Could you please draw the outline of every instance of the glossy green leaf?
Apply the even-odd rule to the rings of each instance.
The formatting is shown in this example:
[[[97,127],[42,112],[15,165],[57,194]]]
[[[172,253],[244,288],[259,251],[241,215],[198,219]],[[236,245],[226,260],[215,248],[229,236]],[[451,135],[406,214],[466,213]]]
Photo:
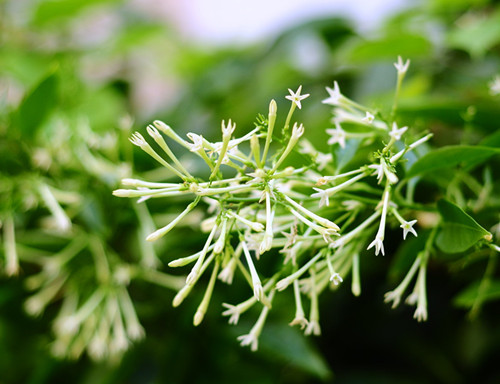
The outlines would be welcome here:
[[[479,146],[446,146],[448,147],[443,147],[429,153],[418,159],[408,172],[407,177],[413,177],[417,175],[431,172],[453,167],[462,164],[467,164],[471,162],[478,164],[485,161],[492,156],[500,153],[500,149],[491,147]]]
[[[495,281],[490,281],[485,284],[480,288],[481,282],[477,281],[468,286],[468,287],[457,295],[454,300],[454,305],[458,307],[464,308],[468,308],[472,307],[478,298],[479,294],[481,297],[481,302],[485,302],[500,299],[500,280],[493,280]]]
[[[465,251],[482,239],[491,240],[492,235],[480,225],[475,220],[456,205],[442,198],[437,204],[438,210],[441,216],[443,222],[442,227],[436,238],[436,242],[438,246],[443,252],[450,253],[457,253]]]

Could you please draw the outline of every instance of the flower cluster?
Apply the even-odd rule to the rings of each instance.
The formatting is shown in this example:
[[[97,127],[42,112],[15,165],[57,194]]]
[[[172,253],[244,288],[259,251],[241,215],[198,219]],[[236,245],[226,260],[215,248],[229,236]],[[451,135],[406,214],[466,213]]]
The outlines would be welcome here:
[[[423,135],[405,144],[408,127],[400,127],[394,120],[394,114],[387,118],[379,112],[356,103],[342,94],[336,81],[333,88],[326,88],[329,96],[323,103],[333,106],[333,128],[325,129],[329,137],[330,153],[322,153],[303,137],[306,130],[303,124],[292,122],[294,112],[309,95],[303,95],[301,86],[286,97],[291,105],[280,133],[275,128],[277,121],[277,102],[270,101],[267,118],[260,118],[254,129],[240,137],[235,137],[236,124],[230,120],[221,124],[221,142],[211,142],[197,133],[188,133],[186,140],[160,120],[147,127],[147,133],[156,144],[156,149],[137,131],[130,140],[171,172],[178,182],[152,182],[135,179],[123,179],[122,184],[128,188],[114,190],[114,196],[139,198],[139,203],[154,198],[182,197],[190,200],[183,211],[167,225],[149,234],[145,240],[154,241],[164,236],[202,204],[207,204],[209,216],[200,225],[208,235],[201,251],[169,262],[170,267],[191,266],[184,284],[173,300],[174,307],[180,305],[196,285],[202,284],[204,273],[210,275],[193,321],[196,326],[201,323],[208,308],[216,281],[231,285],[235,277],[243,277],[249,284],[250,298],[238,304],[224,303],[223,316],[229,316],[229,324],[236,324],[241,316],[252,307],[260,306],[261,311],[255,324],[248,334],[238,337],[242,344],[257,350],[258,341],[276,293],[292,287],[295,300],[295,315],[290,324],[299,326],[307,336],[321,334],[318,301],[318,296],[328,288],[337,289],[350,274],[353,295],[361,294],[360,255],[373,247],[376,255],[385,255],[384,244],[386,229],[389,219],[399,222],[404,238],[410,233],[417,237],[416,220],[404,220],[402,213],[408,209],[396,204],[393,197],[399,181],[398,170],[404,162],[406,154],[430,139],[431,135]],[[419,254],[405,281],[394,291],[387,294],[386,300],[398,304],[400,295],[415,273],[419,270],[415,292],[411,296],[411,303],[417,303],[415,317],[419,320],[426,320],[425,270],[428,254]],[[346,170],[339,159],[343,151],[352,142],[359,146],[368,143],[384,143],[365,164]],[[208,177],[202,178],[191,174],[171,150],[166,139],[173,141],[200,158],[206,164]],[[261,270],[259,261],[269,253],[281,254],[282,262],[276,270]],[[409,63],[397,62],[397,94]]]

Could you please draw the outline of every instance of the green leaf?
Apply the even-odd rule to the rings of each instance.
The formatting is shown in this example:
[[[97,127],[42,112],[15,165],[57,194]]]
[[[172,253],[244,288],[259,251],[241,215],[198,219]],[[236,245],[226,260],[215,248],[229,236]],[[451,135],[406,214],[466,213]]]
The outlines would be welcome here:
[[[447,146],[428,153],[416,161],[407,173],[407,177],[411,178],[417,175],[453,167],[462,164],[466,165],[469,163],[474,162],[476,165],[485,161],[492,156],[500,153],[500,149],[491,147],[481,146]]]
[[[35,13],[33,22],[36,24],[42,25],[54,23],[63,19],[70,19],[78,14],[85,9],[92,6],[101,6],[105,4],[121,2],[121,0],[88,0],[84,1],[66,0],[48,0],[40,3]]]
[[[479,144],[482,146],[500,148],[500,130],[499,130],[494,133],[484,138]]]
[[[399,34],[395,34],[378,40],[370,40],[366,41],[360,40],[353,41],[346,49],[346,52],[341,52],[345,55],[345,59],[353,63],[363,63],[386,59],[391,60],[395,60],[399,55],[406,59],[421,56],[425,56],[431,52],[432,46],[430,42],[425,37],[417,35]]]
[[[468,308],[472,307],[478,298],[479,295],[481,295],[481,302],[485,302],[500,299],[500,280],[494,280],[490,281],[480,289],[481,281],[477,281],[468,286],[468,287],[457,295],[454,300],[454,305],[458,307],[464,308]]]
[[[436,244],[443,252],[450,253],[457,253],[465,251],[482,239],[490,241],[493,236],[480,225],[470,216],[459,207],[445,199],[438,200],[437,206],[443,222],[442,227],[436,238]]]
[[[57,105],[58,93],[58,79],[56,73],[51,73],[40,82],[24,99],[18,110],[17,120],[21,134],[27,138],[29,137],[33,137],[34,133],[47,117],[53,108]]]
[[[269,323],[264,329],[259,342],[259,349],[262,353],[270,356],[271,358],[276,359],[296,367],[303,371],[313,375],[322,380],[326,380],[332,378],[332,373],[324,359],[318,351],[295,329],[288,326],[276,325]]]
[[[448,44],[453,48],[457,48],[462,49],[468,52],[473,56],[482,56],[490,50],[495,45],[500,41],[500,12],[497,12],[486,18],[478,16],[474,18],[470,18],[468,22],[459,24],[455,30],[451,31],[448,37]]]

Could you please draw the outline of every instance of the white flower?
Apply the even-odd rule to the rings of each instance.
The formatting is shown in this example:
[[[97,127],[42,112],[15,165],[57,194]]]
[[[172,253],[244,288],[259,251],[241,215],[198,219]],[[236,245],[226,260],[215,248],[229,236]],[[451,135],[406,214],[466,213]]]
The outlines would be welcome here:
[[[338,84],[335,80],[334,82],[334,87],[333,89],[328,87],[326,87],[327,93],[328,91],[329,96],[328,98],[323,100],[322,103],[336,106],[340,104],[340,101],[343,96],[340,91]]]
[[[500,75],[498,75],[489,83],[489,87],[491,95],[499,95],[500,93]]]
[[[297,125],[297,123],[295,123],[292,129],[292,135],[291,140],[297,140],[302,136],[304,132],[304,128],[303,124]]]
[[[187,134],[188,138],[193,141],[193,144],[189,144],[189,148],[191,152],[197,152],[201,150],[203,150],[204,146],[203,145],[203,137],[200,135],[195,134],[195,133],[190,132],[188,133]]]
[[[236,125],[234,122],[233,124],[230,118],[227,125],[225,125],[225,121],[222,121],[221,126],[223,137],[231,136],[234,132],[236,127]]]
[[[301,95],[302,85],[300,85],[296,92],[294,92],[290,89],[288,89],[290,95],[286,96],[285,98],[292,101],[300,110],[301,108],[301,100],[302,100],[310,96],[310,94]]]
[[[380,184],[382,180],[384,173],[384,172],[383,168],[381,164],[372,164],[367,167],[376,171],[371,175],[377,175],[378,184]]]
[[[312,155],[316,154],[317,152],[316,148],[306,139],[303,139],[300,143],[300,149],[301,153],[305,154]]]
[[[336,123],[336,128],[334,129],[326,129],[326,133],[331,136],[328,140],[327,144],[330,145],[337,143],[339,144],[341,148],[345,148],[346,142],[346,132],[341,128],[340,124]]]
[[[339,283],[343,282],[343,280],[339,273],[335,272],[335,274],[334,272],[330,278],[330,281],[334,283],[334,285],[339,285]]]
[[[323,170],[331,161],[332,163],[333,158],[331,153],[326,154],[319,152],[318,151],[316,158],[315,157],[315,161],[317,164],[317,169],[319,170]]]
[[[363,118],[361,120],[367,124],[372,124],[374,120],[374,115],[367,111],[366,114],[367,115]]]
[[[417,236],[417,234],[413,226],[417,221],[418,220],[413,220],[411,221],[407,221],[403,222],[400,226],[403,230],[403,239],[405,240],[408,233],[411,232],[416,238]]]
[[[304,332],[305,335],[310,335],[312,334],[316,336],[320,336],[321,334],[321,330],[320,326],[318,322],[314,320],[311,320],[307,325],[307,326]]]
[[[382,238],[376,237],[374,241],[367,247],[367,251],[368,250],[374,247],[375,247],[375,253],[377,257],[380,252],[381,252],[383,256],[385,255],[384,251],[383,240]]]
[[[303,330],[307,327],[309,323],[307,319],[305,318],[303,314],[301,315],[297,316],[288,324],[291,326],[299,325],[300,329]]]
[[[410,62],[409,58],[404,64],[401,56],[398,56],[398,60],[394,65],[398,72],[398,75],[404,75],[407,71],[409,67]]]
[[[236,260],[233,256],[227,264],[218,275],[218,279],[219,279],[223,282],[229,285],[231,285],[233,280],[235,268],[236,268]]]
[[[416,309],[413,317],[419,322],[426,321],[428,316],[426,307],[423,305],[418,305]]]
[[[148,146],[150,146],[149,145],[144,138],[139,132],[135,132],[130,139],[129,139],[131,143],[137,146],[142,148]]]
[[[393,122],[392,128],[388,135],[392,136],[390,137],[397,141],[400,140],[401,140],[402,135],[407,131],[408,127],[405,127],[407,126],[398,129],[396,122]]]
[[[320,198],[319,207],[328,206],[329,206],[329,195],[328,190],[325,190],[313,187],[314,190],[318,192],[316,193],[314,193],[310,196],[313,198],[319,197]]]
[[[236,325],[238,323],[240,314],[240,310],[239,306],[235,305],[231,305],[226,303],[221,304],[226,308],[228,309],[222,312],[223,317],[224,316],[230,316],[228,322],[230,324]]]
[[[380,164],[372,164],[367,167],[376,171],[372,174],[377,176],[378,183],[379,185],[382,181],[384,175],[385,175],[390,184],[394,184],[398,182],[398,178],[395,173],[390,170],[389,167],[383,158],[380,159]]]
[[[238,337],[237,340],[240,341],[241,346],[250,346],[251,351],[255,352],[258,348],[258,339],[254,333],[250,332],[249,334],[243,335]]]
[[[392,300],[392,306],[391,306],[393,309],[397,307],[401,299],[401,295],[402,293],[400,289],[395,289],[395,290],[387,292],[384,296],[384,302],[386,303],[390,303]]]

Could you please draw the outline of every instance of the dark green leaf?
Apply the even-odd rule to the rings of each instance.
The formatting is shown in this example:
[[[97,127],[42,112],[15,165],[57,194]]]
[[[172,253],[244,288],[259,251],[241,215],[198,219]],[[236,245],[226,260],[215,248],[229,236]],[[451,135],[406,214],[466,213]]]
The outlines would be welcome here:
[[[33,137],[35,132],[48,116],[57,104],[58,94],[57,84],[58,86],[58,79],[56,73],[52,73],[44,78],[24,99],[18,110],[18,122],[21,133],[25,138]]]
[[[259,348],[263,353],[268,354],[273,358],[290,364],[323,380],[328,379],[332,377],[332,373],[324,359],[318,351],[294,328],[287,326],[278,326],[271,324],[266,324],[259,342]]]
[[[457,253],[465,251],[482,239],[491,240],[492,235],[475,221],[475,220],[456,205],[442,198],[437,205],[443,222],[442,227],[436,238],[436,242],[438,246],[443,252],[450,253]]]
[[[454,304],[458,307],[465,308],[469,308],[473,306],[477,299],[480,294],[481,296],[481,301],[484,302],[500,299],[500,280],[493,280],[495,281],[490,281],[480,289],[481,282],[477,281],[468,286],[468,287],[457,295],[454,300]]]
[[[462,164],[467,165],[470,161],[478,164],[485,161],[492,156],[500,153],[500,149],[490,147],[478,146],[446,146],[448,147],[443,147],[429,153],[418,159],[408,172],[407,177],[413,177],[419,174],[427,173],[452,167]]]

